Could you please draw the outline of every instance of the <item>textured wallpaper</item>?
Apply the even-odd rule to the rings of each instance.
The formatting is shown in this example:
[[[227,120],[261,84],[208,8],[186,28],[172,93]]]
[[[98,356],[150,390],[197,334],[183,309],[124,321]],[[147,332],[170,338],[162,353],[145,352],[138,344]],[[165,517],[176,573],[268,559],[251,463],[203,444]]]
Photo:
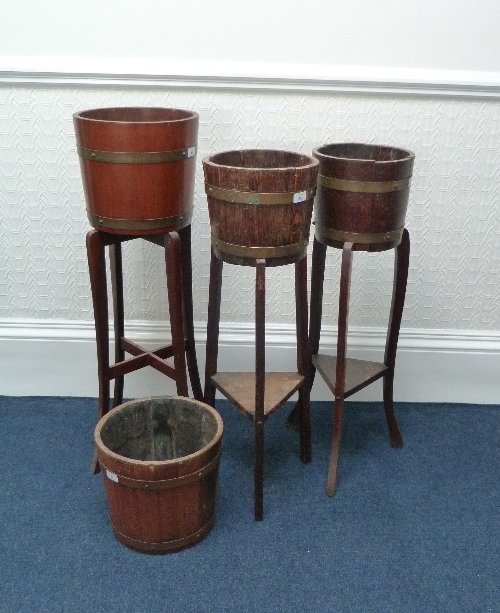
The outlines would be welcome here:
[[[327,142],[344,141],[389,144],[412,149],[416,155],[407,222],[411,238],[410,272],[403,326],[410,328],[424,328],[500,330],[500,101],[465,98],[309,93],[213,90],[20,86],[0,86],[0,318],[92,319],[92,312],[85,251],[86,215],[71,113],[92,107],[133,105],[170,106],[193,109],[200,114],[199,151],[193,229],[194,292],[195,320],[205,321],[208,289],[209,225],[200,159],[207,154],[230,149],[254,147],[280,148],[309,153],[313,147]],[[125,247],[127,319],[161,321],[167,316],[162,250],[137,239]],[[392,285],[393,251],[382,254],[355,254],[350,317],[352,326],[386,326]],[[225,266],[222,312],[224,321],[242,322],[253,321],[253,269]],[[282,267],[268,272],[268,322],[289,324],[294,312],[293,267]],[[340,252],[329,249],[325,285],[324,323],[335,325]]]

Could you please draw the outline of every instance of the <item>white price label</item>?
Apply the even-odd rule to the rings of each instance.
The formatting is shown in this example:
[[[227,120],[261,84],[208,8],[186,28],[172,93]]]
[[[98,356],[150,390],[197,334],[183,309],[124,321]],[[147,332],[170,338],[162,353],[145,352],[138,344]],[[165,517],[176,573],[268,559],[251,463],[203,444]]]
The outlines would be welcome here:
[[[302,191],[302,192],[295,193],[293,197],[293,203],[297,203],[304,202],[306,199],[306,191]]]
[[[114,473],[108,470],[106,470],[106,474],[107,476],[110,480],[115,482],[118,483],[118,476]]]

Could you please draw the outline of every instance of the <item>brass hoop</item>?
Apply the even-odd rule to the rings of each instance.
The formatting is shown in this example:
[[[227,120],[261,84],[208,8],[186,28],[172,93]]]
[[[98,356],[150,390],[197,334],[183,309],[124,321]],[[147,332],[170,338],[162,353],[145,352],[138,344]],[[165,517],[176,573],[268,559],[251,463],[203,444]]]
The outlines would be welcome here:
[[[319,236],[322,236],[331,240],[341,242],[348,242],[362,244],[389,243],[395,241],[400,241],[403,233],[404,227],[397,229],[398,230],[382,233],[354,233],[337,230],[316,224],[315,229]]]
[[[380,194],[401,191],[407,189],[410,185],[411,177],[396,181],[363,182],[359,181],[353,181],[335,178],[322,175],[318,175],[318,185],[338,191],[368,193]]]
[[[193,207],[185,213],[171,217],[148,219],[124,219],[110,218],[94,214],[87,210],[87,215],[90,223],[94,228],[105,231],[106,228],[117,230],[145,231],[150,230],[156,230],[164,228],[181,228],[187,226],[191,221],[193,213]]]
[[[221,241],[212,236],[212,243],[213,247],[221,252],[232,256],[256,259],[264,259],[285,257],[301,253],[308,245],[308,239],[301,242],[282,246],[264,247],[256,247],[237,245]]]
[[[135,479],[116,474],[115,472],[110,470],[99,460],[99,464],[104,471],[108,479],[121,485],[135,489],[148,490],[157,490],[170,489],[190,484],[199,480],[214,469],[218,465],[220,457],[220,450],[213,459],[199,470],[183,476],[164,480],[148,481]]]
[[[299,192],[279,192],[273,193],[251,192],[240,191],[235,189],[227,189],[206,185],[206,192],[208,196],[221,200],[237,204],[262,205],[295,204],[313,199],[316,192],[316,186]]]
[[[204,526],[194,533],[180,539],[163,542],[150,542],[140,541],[127,536],[117,530],[113,524],[112,525],[113,531],[118,540],[132,548],[140,551],[165,552],[186,547],[199,541],[210,531],[214,524],[215,520],[215,516],[214,514]]]
[[[80,158],[97,162],[117,164],[154,164],[181,161],[196,156],[196,146],[178,150],[155,152],[121,152],[94,150],[77,145],[77,151]]]

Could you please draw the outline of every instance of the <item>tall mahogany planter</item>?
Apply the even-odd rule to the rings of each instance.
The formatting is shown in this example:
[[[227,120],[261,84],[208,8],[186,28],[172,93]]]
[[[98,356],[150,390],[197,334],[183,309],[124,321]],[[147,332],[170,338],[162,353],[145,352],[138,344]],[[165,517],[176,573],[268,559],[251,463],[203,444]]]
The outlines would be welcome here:
[[[408,271],[410,242],[408,232],[404,226],[414,159],[412,152],[394,147],[351,143],[327,144],[314,150],[313,155],[319,160],[318,191],[315,207],[315,236],[313,248],[311,282],[311,309],[309,335],[312,356],[311,386],[316,368],[333,393],[335,398],[331,454],[327,483],[327,495],[333,495],[336,487],[344,399],[376,380],[383,377],[383,392],[385,412],[392,446],[399,447],[404,444],[395,419],[393,404],[393,382],[398,338],[404,304]],[[396,260],[392,301],[384,362],[378,363],[346,358],[350,283],[353,251],[379,252],[396,247]],[[323,284],[327,246],[342,249],[342,257],[339,302],[337,356],[319,354],[321,326]]]
[[[94,228],[112,233],[132,235],[144,233],[163,233],[170,229],[178,229],[190,224],[192,213],[195,171],[195,159],[199,118],[197,113],[182,109],[142,107],[125,107],[86,110],[73,115],[78,154],[80,161],[89,220]]]
[[[299,392],[298,411],[300,434],[300,457],[304,463],[311,460],[309,400],[309,360],[307,334],[307,261],[306,256],[318,167],[318,162],[310,157],[285,151],[263,150],[242,150],[217,154],[203,160],[212,237],[206,356],[205,401],[213,406],[216,388],[229,399],[241,412],[252,420],[254,425],[255,468],[254,473],[254,515],[256,520],[263,520],[263,466],[264,422],[295,393]],[[217,372],[217,359],[223,262],[256,267],[255,312],[255,371],[250,373],[230,372]],[[295,263],[295,286],[297,341],[297,372],[265,372],[265,301],[266,267]]]
[[[181,397],[137,399],[115,408],[99,421],[95,431],[95,438],[114,534],[119,541],[128,547],[144,553],[166,553],[180,550],[195,544],[205,537],[214,524],[217,485],[223,426],[220,416],[214,409],[200,402]]]

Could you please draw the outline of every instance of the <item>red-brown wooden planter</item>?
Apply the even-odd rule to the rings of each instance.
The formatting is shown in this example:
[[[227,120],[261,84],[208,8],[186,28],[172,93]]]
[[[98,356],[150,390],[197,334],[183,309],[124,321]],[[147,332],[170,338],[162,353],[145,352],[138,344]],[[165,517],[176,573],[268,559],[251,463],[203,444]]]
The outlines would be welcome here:
[[[222,420],[217,412],[206,404],[183,397],[161,397],[135,400],[121,405],[111,411],[100,420],[95,431],[95,438],[114,534],[121,543],[130,548],[145,553],[167,553],[180,550],[195,544],[205,537],[214,524],[217,483],[223,428]]]
[[[304,255],[308,242],[318,168],[318,162],[313,158],[293,152],[270,150],[242,150],[224,152],[205,158],[203,162],[212,236],[213,249],[228,261],[244,263],[245,258],[296,261]]]
[[[197,113],[180,109],[140,107],[124,107],[87,110],[74,114],[73,119],[89,220],[93,227],[111,233],[131,235],[162,233],[184,227],[190,223],[192,215],[195,171],[195,159],[199,118]]]
[[[318,190],[315,206],[315,233],[318,240],[327,245],[339,248],[346,242],[354,243],[354,249],[364,251],[381,251],[395,247],[400,243],[404,226],[415,154],[410,151],[394,147],[353,143],[333,143],[314,149],[313,154],[319,161]]]

